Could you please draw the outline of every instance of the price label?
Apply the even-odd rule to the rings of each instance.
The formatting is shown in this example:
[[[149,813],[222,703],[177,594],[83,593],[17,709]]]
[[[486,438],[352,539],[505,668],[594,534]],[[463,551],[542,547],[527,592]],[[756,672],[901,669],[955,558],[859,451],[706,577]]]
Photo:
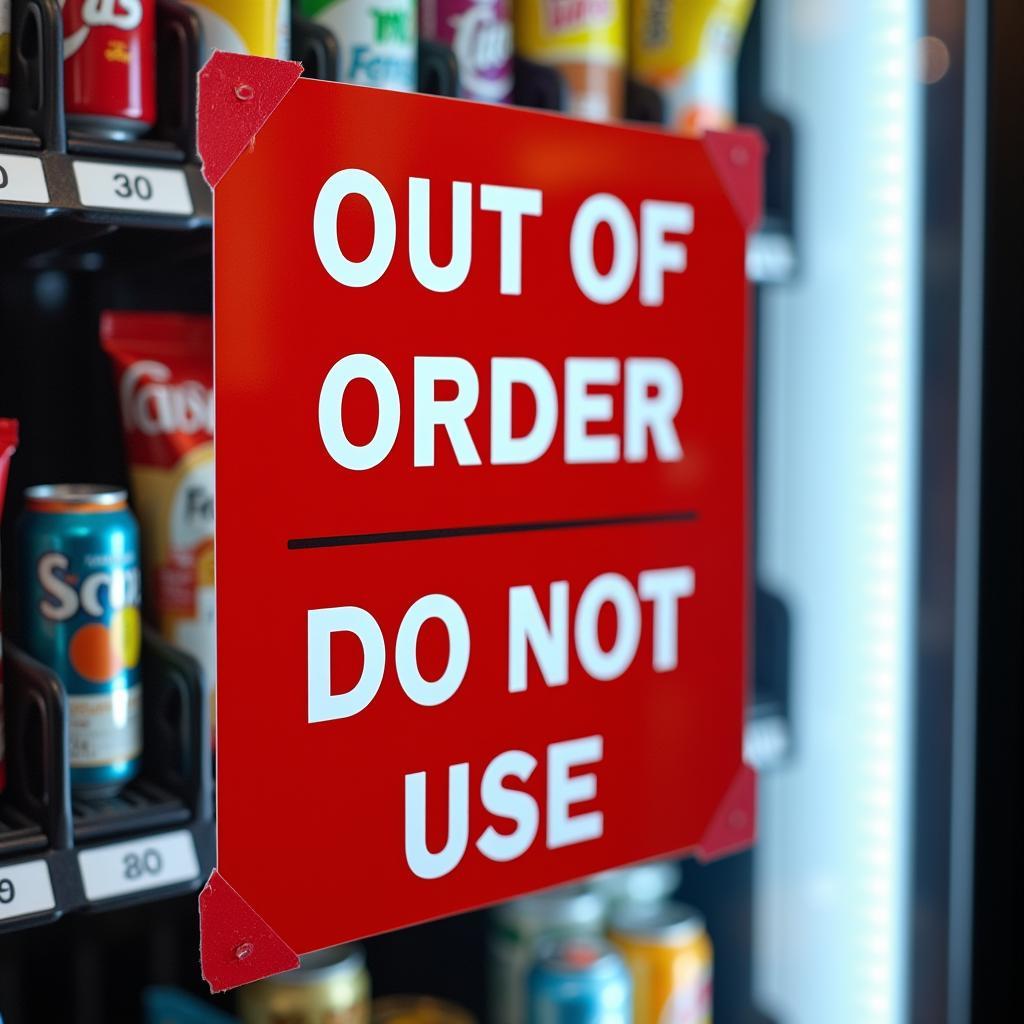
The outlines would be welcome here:
[[[49,202],[49,195],[41,158],[0,154],[0,202],[45,204]]]
[[[189,215],[194,211],[185,173],[182,169],[160,168],[89,161],[74,161],[74,171],[80,199],[83,206],[164,214]]]
[[[141,838],[81,851],[77,857],[87,900],[97,901],[196,879],[200,869],[193,839],[187,829]]]
[[[0,865],[0,921],[53,910],[56,906],[48,867],[45,861],[37,860],[11,865]]]

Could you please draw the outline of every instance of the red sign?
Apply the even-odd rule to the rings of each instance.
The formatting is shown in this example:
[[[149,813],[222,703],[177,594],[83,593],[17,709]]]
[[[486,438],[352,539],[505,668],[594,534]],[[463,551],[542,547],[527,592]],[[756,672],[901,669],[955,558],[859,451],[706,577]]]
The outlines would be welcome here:
[[[218,989],[294,964],[294,954],[512,897],[620,865],[694,848],[707,857],[751,841],[753,778],[741,763],[749,585],[745,240],[759,207],[760,140],[745,132],[690,141],[646,130],[597,126],[543,114],[296,79],[296,65],[220,55],[203,72],[200,128],[205,166],[215,190],[215,265],[218,665],[218,870],[201,899],[205,977]]]

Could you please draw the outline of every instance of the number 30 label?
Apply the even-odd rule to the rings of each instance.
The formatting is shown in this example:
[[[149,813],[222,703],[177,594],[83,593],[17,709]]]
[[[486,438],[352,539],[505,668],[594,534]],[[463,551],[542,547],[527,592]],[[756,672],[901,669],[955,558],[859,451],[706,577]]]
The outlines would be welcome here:
[[[191,880],[199,876],[199,865],[192,836],[187,829],[84,850],[77,855],[86,897],[92,902]]]
[[[84,206],[165,214],[188,215],[194,212],[185,172],[181,169],[107,163],[75,160],[74,171],[80,199]]]

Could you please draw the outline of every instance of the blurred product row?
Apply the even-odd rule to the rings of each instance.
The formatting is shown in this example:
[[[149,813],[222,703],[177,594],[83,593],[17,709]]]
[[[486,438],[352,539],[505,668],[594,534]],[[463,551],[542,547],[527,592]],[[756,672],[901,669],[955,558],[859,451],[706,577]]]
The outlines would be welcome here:
[[[25,652],[55,673],[66,690],[71,788],[76,793],[113,796],[139,775],[143,754],[142,641],[141,611],[144,586],[151,619],[168,641],[197,659],[211,711],[214,656],[212,325],[207,316],[112,313],[103,318],[102,335],[120,378],[121,408],[130,460],[134,508],[142,523],[142,533],[122,488],[94,483],[56,483],[29,487],[17,533],[19,575],[16,588],[17,638]],[[4,473],[17,440],[16,421],[0,420],[0,455]]]
[[[173,0],[61,0],[64,110],[72,130],[109,139],[133,140],[153,131],[159,116],[158,64],[172,57],[160,47],[179,49],[187,24],[197,27],[195,63],[200,66],[214,49],[304,61],[314,77],[408,91],[417,89],[424,76],[423,59],[432,63],[433,91],[486,102],[507,103],[515,99],[516,56],[531,66],[553,70],[560,84],[537,101],[590,120],[607,121],[629,116],[658,121],[686,133],[729,127],[735,119],[737,56],[754,0],[499,0],[320,0],[185,0],[186,10]],[[41,15],[12,17],[12,0],[0,0],[0,116],[39,106],[39,83],[27,72]],[[44,12],[54,0],[25,0],[22,6]],[[177,31],[158,31],[158,22],[170,20],[177,7]],[[453,57],[454,74],[446,73],[437,49]],[[422,41],[435,47],[424,54]]]
[[[491,912],[488,945],[488,1019],[496,1024],[706,1024],[711,1019],[713,954],[703,919],[695,909],[671,900],[680,882],[680,868],[673,862],[655,862],[602,874],[579,885],[555,889],[501,905]],[[477,1019],[467,1010],[428,995],[371,997],[373,960],[360,945],[347,945],[308,954],[298,969],[246,986],[238,992],[237,1009],[239,1024],[317,1024],[328,1021],[351,1024],[473,1024]],[[231,1024],[236,1019],[181,990],[158,986],[143,993],[149,1024]]]
[[[0,763],[0,887],[0,930],[53,919],[69,909],[137,900],[142,895],[198,886],[209,870],[212,853],[213,502],[212,331],[209,317],[115,314],[103,317],[102,335],[119,382],[133,502],[129,509],[127,488],[102,483],[57,481],[26,488],[15,534],[15,574],[6,581],[9,641],[2,653],[0,735],[7,735]],[[0,420],[0,500],[19,437],[15,420]],[[143,628],[143,592],[151,626]]]

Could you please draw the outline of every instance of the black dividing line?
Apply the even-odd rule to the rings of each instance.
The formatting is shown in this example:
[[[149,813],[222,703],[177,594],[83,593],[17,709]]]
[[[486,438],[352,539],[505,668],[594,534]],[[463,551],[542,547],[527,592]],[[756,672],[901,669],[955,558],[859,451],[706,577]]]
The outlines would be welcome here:
[[[611,526],[629,526],[692,521],[697,519],[696,511],[675,511],[665,513],[615,517],[474,526],[316,537],[290,539],[287,543],[289,550],[353,546],[369,544],[432,540],[460,537],[538,532],[554,530],[577,529]]]

